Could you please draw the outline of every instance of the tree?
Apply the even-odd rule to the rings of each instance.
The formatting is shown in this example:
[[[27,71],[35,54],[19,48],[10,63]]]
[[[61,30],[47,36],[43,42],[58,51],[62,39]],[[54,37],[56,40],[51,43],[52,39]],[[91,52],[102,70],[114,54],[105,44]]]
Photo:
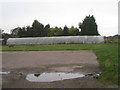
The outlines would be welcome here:
[[[32,28],[29,26],[27,26],[26,29],[26,36],[28,37],[32,37]]]
[[[0,28],[0,38],[2,38],[2,33],[5,31]]]
[[[99,35],[98,31],[97,30],[97,25],[95,21],[95,19],[93,15],[92,16],[88,15],[90,16],[86,16],[82,23],[79,23],[79,27],[81,30],[80,34],[83,35]]]
[[[18,33],[20,28],[21,27],[18,27],[11,30],[11,35],[14,37],[19,37]]]
[[[23,32],[22,28],[19,28],[18,33],[18,37],[23,37]]]
[[[7,41],[8,38],[12,38],[12,35],[7,33],[2,33],[2,40],[3,38],[2,44],[5,45],[6,45]]]
[[[33,35],[36,37],[40,37],[44,36],[44,25],[39,22],[40,21],[34,20],[33,25],[32,23],[32,28],[34,31],[33,30]]]
[[[79,35],[79,29],[74,27],[75,26],[71,26],[71,28],[69,30],[69,35],[74,36]]]
[[[55,30],[54,35],[57,36],[62,36],[62,28],[61,27],[57,28],[59,27],[55,27]]]
[[[44,28],[44,36],[50,36],[48,35],[50,32],[50,25],[48,23]]]
[[[67,26],[65,24],[63,31],[63,36],[68,36],[69,34],[69,30]]]
[[[62,36],[62,28],[60,26],[58,29],[57,25],[55,28],[50,28],[50,31],[48,35],[51,36]]]

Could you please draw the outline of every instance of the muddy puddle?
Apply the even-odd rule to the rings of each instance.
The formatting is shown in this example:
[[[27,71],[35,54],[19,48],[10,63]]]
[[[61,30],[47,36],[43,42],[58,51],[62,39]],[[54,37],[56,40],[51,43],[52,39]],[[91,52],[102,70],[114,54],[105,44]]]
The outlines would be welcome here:
[[[13,70],[9,71],[9,70],[0,72],[0,76],[2,76],[2,81],[5,82],[21,81],[22,80],[26,82],[27,80],[28,84],[30,82],[47,82],[62,81],[68,79],[66,80],[70,79],[68,80],[79,78],[90,77],[94,78],[98,78],[100,76],[100,72],[96,70],[92,70],[94,71],[88,69],[87,67],[87,70],[84,66],[78,65],[71,65],[69,66],[54,66],[50,67],[46,70],[40,70],[37,68],[30,70],[32,69],[28,70],[30,69],[26,70]]]
[[[63,80],[68,79],[72,79],[76,78],[85,77],[85,75],[81,73],[71,73],[57,72],[43,72],[45,73],[37,74],[29,74],[26,76],[26,80],[30,81],[31,82],[50,82]]]
[[[87,77],[91,77],[96,78],[100,76],[100,72],[96,73],[92,73],[78,72],[45,72],[41,73],[43,72],[39,73],[31,73],[17,72],[16,73],[12,72],[0,72],[0,75],[2,75],[2,79],[5,81],[7,81],[11,80],[9,81],[14,80],[24,80],[30,82],[49,82],[60,81],[68,79],[73,79]]]

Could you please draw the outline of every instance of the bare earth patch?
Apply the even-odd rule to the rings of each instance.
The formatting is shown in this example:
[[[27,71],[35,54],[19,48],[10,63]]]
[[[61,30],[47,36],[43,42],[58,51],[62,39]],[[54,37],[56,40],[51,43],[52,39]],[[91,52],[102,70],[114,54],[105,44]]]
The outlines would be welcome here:
[[[31,51],[23,52],[25,51],[11,52],[4,52],[2,53],[3,59],[2,66],[3,64],[3,69],[9,69],[7,68],[11,69],[24,68],[28,68],[37,67],[41,65],[58,65],[75,64],[80,64],[85,65],[85,64],[98,67],[99,65],[97,60],[95,59],[97,58],[95,54],[91,51],[86,51],[88,50],[82,51],[82,50],[80,51]]]
[[[40,73],[45,71],[64,72],[86,72],[98,72],[100,71],[99,66],[96,55],[91,51],[85,50],[81,50],[79,51],[25,51],[7,52],[3,52],[2,55],[2,69],[7,71],[11,71],[12,73],[12,74],[4,76],[3,77],[3,88],[92,88],[90,87],[95,88],[108,87],[110,86],[106,86],[97,82],[96,79],[90,77],[74,79],[59,81],[52,82],[46,83],[36,82],[38,83],[32,82],[30,82],[24,79],[28,73]]]

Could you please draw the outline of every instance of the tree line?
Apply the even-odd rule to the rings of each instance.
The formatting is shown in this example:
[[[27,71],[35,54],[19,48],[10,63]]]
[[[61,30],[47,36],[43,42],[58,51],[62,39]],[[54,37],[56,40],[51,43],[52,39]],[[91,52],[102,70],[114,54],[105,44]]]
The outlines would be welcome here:
[[[93,15],[92,16],[90,15],[88,16],[86,16],[82,22],[80,22],[78,26],[79,26],[79,28],[72,26],[69,28],[65,25],[63,28],[59,27],[55,26],[57,27],[50,27],[50,25],[49,24],[45,25],[44,25],[37,20],[34,20],[34,21],[31,26],[23,27],[18,27],[11,30],[11,36],[14,37],[20,37],[18,38],[25,37],[43,37],[58,36],[75,36],[82,35],[80,36],[85,35],[101,35],[98,33],[96,21]]]
[[[43,37],[58,36],[73,36],[80,35],[79,29],[77,27],[71,26],[71,28],[69,28],[65,25],[63,29],[61,27],[57,27],[57,26],[53,28],[52,26],[51,28],[49,24],[48,24],[44,26],[44,25],[37,20],[33,20],[35,21],[33,22],[31,28],[30,26],[24,27],[20,28],[22,27],[18,27],[14,29],[10,32],[13,32],[11,34],[15,37]]]

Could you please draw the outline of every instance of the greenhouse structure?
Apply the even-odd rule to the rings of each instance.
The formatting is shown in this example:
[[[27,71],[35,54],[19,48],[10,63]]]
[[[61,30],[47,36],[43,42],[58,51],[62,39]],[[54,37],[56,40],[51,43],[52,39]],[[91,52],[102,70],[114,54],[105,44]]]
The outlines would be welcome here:
[[[79,44],[83,43],[81,44],[88,43],[104,43],[104,37],[102,36],[59,36],[57,37],[36,37],[22,38],[9,38],[7,41],[7,45],[36,45],[39,44],[37,45],[42,44]]]

